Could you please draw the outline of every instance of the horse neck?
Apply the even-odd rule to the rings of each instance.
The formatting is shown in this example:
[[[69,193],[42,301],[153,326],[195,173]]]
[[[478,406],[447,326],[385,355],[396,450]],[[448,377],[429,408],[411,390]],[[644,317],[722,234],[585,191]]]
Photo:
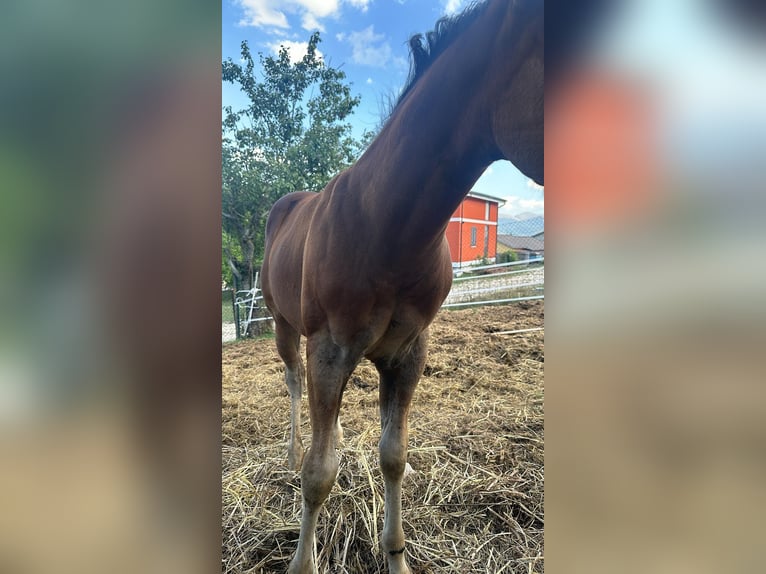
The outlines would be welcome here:
[[[493,14],[488,9],[450,45],[430,66],[394,111],[379,135],[352,169],[354,178],[365,191],[364,208],[385,229],[390,229],[399,240],[402,249],[409,253],[418,248],[429,249],[442,240],[449,218],[489,164],[501,157],[491,130],[489,106],[494,99],[481,88],[493,84],[488,80],[490,60],[487,56],[495,51],[493,41],[498,24],[491,21]]]

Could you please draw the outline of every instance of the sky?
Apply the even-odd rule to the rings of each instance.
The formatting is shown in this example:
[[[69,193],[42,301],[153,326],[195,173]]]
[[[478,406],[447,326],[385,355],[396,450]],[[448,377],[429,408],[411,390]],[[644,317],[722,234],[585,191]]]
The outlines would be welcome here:
[[[253,53],[276,54],[281,44],[299,59],[312,33],[319,30],[323,39],[318,48],[327,63],[344,71],[353,93],[361,96],[361,102],[351,120],[354,135],[359,137],[365,129],[373,130],[380,122],[386,102],[395,98],[406,79],[409,67],[408,39],[414,34],[428,32],[442,15],[458,11],[470,2],[466,0],[222,0],[222,58],[239,61],[241,41],[247,40]],[[507,202],[500,209],[500,218],[525,212],[543,214],[544,205],[543,190],[521,173],[508,161],[500,161],[491,165],[473,187],[474,191],[498,197]],[[230,105],[235,109],[243,108],[246,100],[235,86],[224,82],[222,89],[223,106]]]
[[[729,194],[742,190],[746,179],[757,180],[762,190],[763,149],[766,144],[766,50],[766,37],[745,25],[724,8],[735,5],[699,0],[631,0],[623,3],[621,10],[617,10],[594,46],[601,66],[642,81],[651,93],[660,119],[661,156],[674,170],[684,170],[683,178],[693,175],[700,191],[714,183]],[[731,186],[732,174],[736,174],[737,185]]]

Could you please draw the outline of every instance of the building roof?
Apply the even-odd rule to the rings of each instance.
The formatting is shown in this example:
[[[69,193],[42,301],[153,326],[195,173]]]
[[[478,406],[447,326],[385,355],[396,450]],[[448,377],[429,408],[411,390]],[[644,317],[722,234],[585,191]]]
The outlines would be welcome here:
[[[544,251],[544,242],[532,237],[523,237],[512,235],[497,235],[497,243],[513,249],[521,249],[531,251]]]
[[[486,194],[481,193],[479,192],[471,191],[466,195],[469,197],[473,197],[487,201],[497,203],[502,207],[507,202],[504,199]]]

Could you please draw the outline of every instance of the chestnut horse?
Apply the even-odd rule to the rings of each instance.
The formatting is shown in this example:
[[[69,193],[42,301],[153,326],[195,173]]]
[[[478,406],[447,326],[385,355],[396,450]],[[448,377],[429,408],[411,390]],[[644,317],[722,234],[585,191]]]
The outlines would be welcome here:
[[[439,19],[433,32],[410,39],[412,58],[410,78],[382,130],[355,164],[332,179],[321,193],[297,192],[277,200],[269,215],[262,279],[264,298],[275,319],[277,349],[286,366],[286,381],[291,397],[291,425],[288,462],[293,470],[301,467],[302,519],[297,550],[288,570],[293,574],[316,573],[312,551],[319,512],[330,491],[338,471],[339,409],[348,378],[363,356],[372,361],[380,374],[379,399],[382,431],[379,445],[380,463],[385,485],[385,519],[381,542],[391,574],[409,573],[401,515],[401,484],[406,463],[410,401],[425,364],[428,327],[451,288],[452,269],[445,231],[451,215],[483,172],[494,160],[507,159],[534,181],[543,183],[543,0],[487,0],[454,17]],[[307,384],[312,434],[311,446],[304,459],[300,433],[300,399],[305,370],[298,351],[301,334],[307,338]]]

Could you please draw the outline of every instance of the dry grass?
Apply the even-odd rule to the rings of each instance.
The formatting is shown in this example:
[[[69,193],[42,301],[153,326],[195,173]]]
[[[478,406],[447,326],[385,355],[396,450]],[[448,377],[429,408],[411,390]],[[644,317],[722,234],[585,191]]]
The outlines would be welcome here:
[[[536,302],[458,311],[442,311],[432,327],[429,359],[413,402],[410,420],[409,462],[415,471],[404,480],[403,516],[409,562],[414,574],[439,573],[543,573],[543,331],[497,336],[493,332],[543,326],[543,302]],[[223,348],[223,571],[229,573],[262,573],[285,572],[297,542],[300,512],[300,476],[286,468],[289,401],[273,340],[248,340]],[[371,364],[365,361],[354,372],[347,388],[341,413],[345,433],[339,476],[320,517],[316,551],[320,572],[362,574],[385,572],[385,561],[378,544],[383,520],[383,484],[377,462],[377,444],[380,435],[377,396],[377,375]],[[304,397],[304,445],[310,444],[307,405]]]

